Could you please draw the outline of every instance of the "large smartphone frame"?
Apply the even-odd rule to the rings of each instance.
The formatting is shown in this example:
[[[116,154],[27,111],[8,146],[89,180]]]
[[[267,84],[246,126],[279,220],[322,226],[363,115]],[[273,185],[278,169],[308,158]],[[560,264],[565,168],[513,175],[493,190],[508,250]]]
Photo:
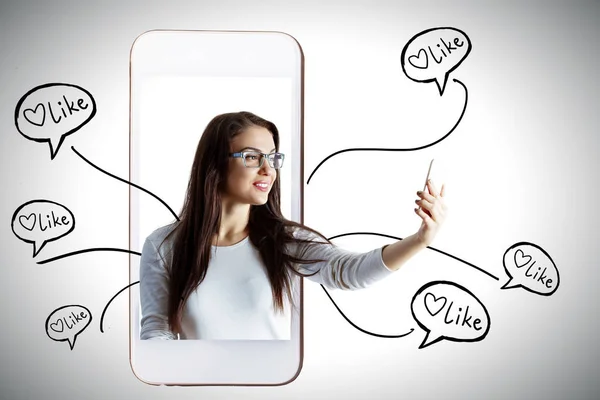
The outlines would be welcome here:
[[[188,31],[153,30],[140,35],[132,45],[130,57],[130,157],[129,174],[130,182],[137,183],[136,161],[140,157],[136,152],[139,136],[139,95],[145,79],[157,75],[189,74],[195,76],[254,77],[279,77],[292,79],[293,111],[291,115],[291,162],[286,158],[286,166],[292,169],[291,190],[291,219],[303,223],[303,105],[304,57],[299,43],[291,36],[282,32],[262,31]],[[129,292],[130,324],[130,363],[135,375],[145,383],[161,385],[283,385],[292,381],[301,373],[303,353],[303,280],[298,278],[297,283],[300,290],[295,294],[299,312],[292,313],[291,340],[233,341],[179,340],[178,341],[139,340],[139,288],[139,256],[131,254],[129,264],[130,288]],[[136,250],[140,245],[140,234],[136,228],[140,222],[136,206],[141,196],[149,196],[138,189],[130,186],[129,195],[129,240],[131,249]]]

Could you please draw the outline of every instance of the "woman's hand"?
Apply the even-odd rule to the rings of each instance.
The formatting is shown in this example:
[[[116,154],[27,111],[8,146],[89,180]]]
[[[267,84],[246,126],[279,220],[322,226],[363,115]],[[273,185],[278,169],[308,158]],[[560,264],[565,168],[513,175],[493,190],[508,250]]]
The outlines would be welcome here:
[[[421,217],[422,223],[416,235],[417,239],[426,246],[430,245],[444,221],[447,211],[447,207],[444,200],[444,187],[443,183],[439,193],[431,180],[428,180],[427,187],[429,193],[418,191],[416,195],[420,197],[414,202],[420,207],[415,209],[416,214]]]

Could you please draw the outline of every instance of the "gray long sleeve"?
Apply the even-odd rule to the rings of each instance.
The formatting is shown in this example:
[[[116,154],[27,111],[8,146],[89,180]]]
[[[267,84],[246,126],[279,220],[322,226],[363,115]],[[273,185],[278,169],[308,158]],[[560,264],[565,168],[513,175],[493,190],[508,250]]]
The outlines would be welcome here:
[[[311,264],[298,265],[298,271],[304,274],[310,274],[319,271],[315,274],[306,278],[332,289],[352,290],[363,289],[388,276],[394,272],[384,264],[382,254],[383,248],[378,248],[362,253],[349,251],[327,243],[319,244],[315,246],[303,243],[293,244],[295,254],[305,259],[322,259],[327,260]],[[323,242],[322,238],[311,232],[304,230],[295,232],[295,236],[314,241]]]
[[[315,245],[311,245],[296,242],[288,245],[286,250],[297,257],[305,259],[322,259],[326,261],[297,265],[297,270],[304,274],[314,274],[306,279],[322,284],[327,287],[345,290],[354,290],[364,288],[394,273],[384,263],[382,257],[382,248],[377,248],[368,252],[362,253],[351,252],[327,243],[319,243]],[[163,227],[153,232],[145,241],[140,262],[140,297],[142,317],[140,335],[141,339],[159,339],[174,340],[178,337],[169,329],[168,318],[168,302],[169,280],[168,272],[164,260],[168,259],[167,252],[168,245],[158,248],[169,231],[168,227]],[[306,230],[296,230],[294,235],[313,241],[323,242],[322,238]]]
[[[166,235],[161,228],[151,234],[146,240],[143,247],[140,263],[140,297],[142,317],[140,335],[141,339],[160,339],[173,340],[177,339],[176,335],[170,331],[168,321],[168,307],[169,279],[167,269],[163,260],[164,255],[163,252],[159,253],[157,249],[165,235]]]

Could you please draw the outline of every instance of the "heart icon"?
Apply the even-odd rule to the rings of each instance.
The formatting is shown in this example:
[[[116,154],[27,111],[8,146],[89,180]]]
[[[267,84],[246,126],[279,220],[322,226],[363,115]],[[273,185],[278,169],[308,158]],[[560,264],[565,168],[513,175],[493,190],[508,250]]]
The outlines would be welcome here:
[[[427,293],[424,299],[424,303],[427,310],[433,317],[440,312],[444,307],[446,303],[447,299],[442,296],[437,298],[431,293]],[[442,303],[437,303],[440,302]]]
[[[526,265],[531,261],[532,257],[529,255],[525,255],[523,251],[519,249],[515,252],[514,257],[514,261],[517,268],[520,268]]]
[[[26,229],[30,231],[32,231],[35,225],[36,220],[35,215],[36,214],[32,213],[28,216],[23,215],[19,217],[19,221],[22,226]],[[33,216],[33,222],[30,221],[30,217],[31,219]],[[24,224],[24,220],[26,221]]]
[[[45,120],[45,116],[46,114],[44,104],[40,103],[34,108],[36,109],[26,109],[23,111],[23,115],[26,120],[30,123],[34,125],[41,126],[43,126]],[[41,112],[38,116],[38,108],[40,108],[41,106]],[[29,118],[28,114],[34,114],[30,117]],[[40,120],[41,118],[41,122],[36,122]]]
[[[410,64],[414,66],[416,68],[422,69],[426,69],[428,66],[428,57],[424,49],[421,49],[415,57],[415,55],[409,56],[408,60]],[[423,55],[423,59],[421,59],[422,54]]]
[[[58,322],[52,323],[51,322],[50,327],[53,331],[58,332],[63,332],[64,328],[63,321],[61,320],[56,321]],[[58,326],[60,322],[60,328],[59,330]]]

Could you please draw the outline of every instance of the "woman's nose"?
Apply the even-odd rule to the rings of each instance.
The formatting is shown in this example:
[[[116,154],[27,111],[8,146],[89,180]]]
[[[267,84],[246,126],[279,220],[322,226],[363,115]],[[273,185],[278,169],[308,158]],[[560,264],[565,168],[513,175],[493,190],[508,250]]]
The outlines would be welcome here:
[[[260,169],[263,172],[267,174],[273,174],[275,170],[275,169],[271,167],[267,159],[265,158],[263,158],[262,163],[262,165]]]

